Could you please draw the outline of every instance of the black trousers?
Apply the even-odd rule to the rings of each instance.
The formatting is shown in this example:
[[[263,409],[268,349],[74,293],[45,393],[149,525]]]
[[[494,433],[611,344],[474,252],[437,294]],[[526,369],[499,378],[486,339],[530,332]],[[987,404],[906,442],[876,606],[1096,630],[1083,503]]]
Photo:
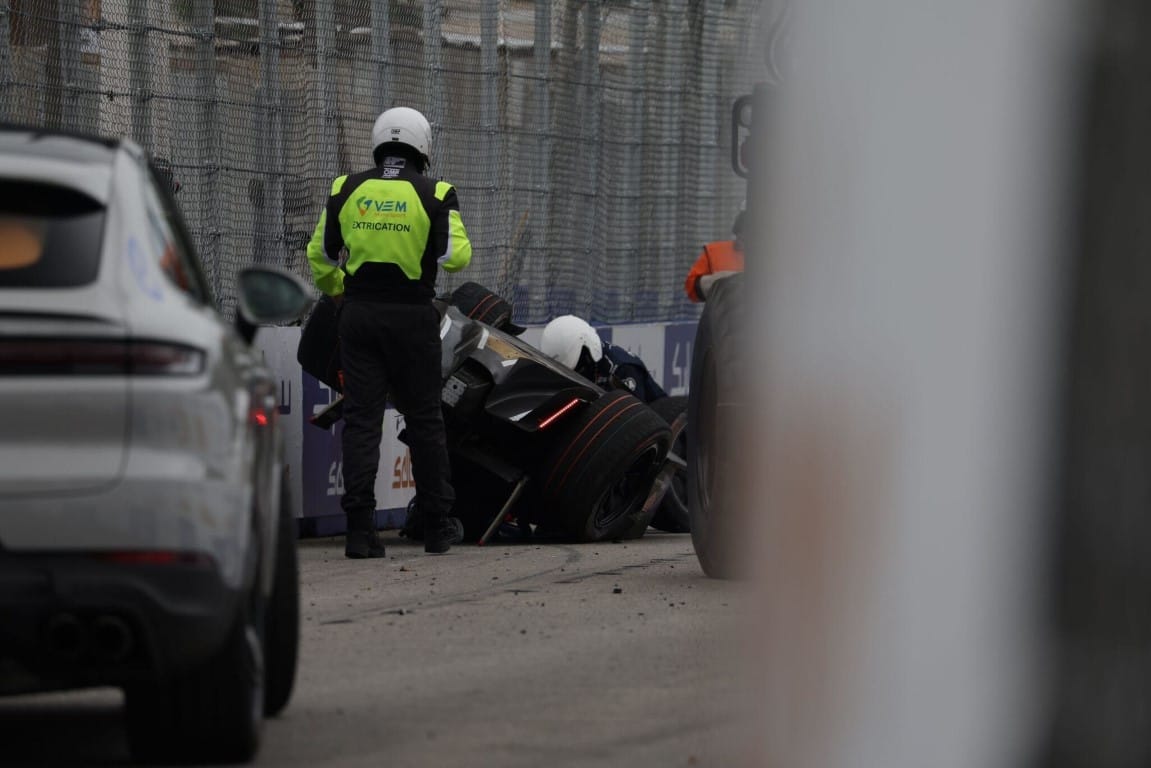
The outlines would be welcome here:
[[[341,502],[351,530],[368,527],[376,509],[375,488],[385,406],[388,395],[405,420],[405,441],[410,447],[418,510],[425,525],[434,524],[448,515],[454,503],[454,491],[450,482],[450,467],[441,408],[441,344],[439,336],[439,314],[431,304],[388,304],[345,298],[338,321],[345,401],[342,443],[345,492]]]

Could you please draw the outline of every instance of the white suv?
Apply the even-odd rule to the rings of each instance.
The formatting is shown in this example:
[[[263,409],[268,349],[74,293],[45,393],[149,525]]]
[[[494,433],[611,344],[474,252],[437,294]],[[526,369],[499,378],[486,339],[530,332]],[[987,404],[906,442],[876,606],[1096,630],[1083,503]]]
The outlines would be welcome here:
[[[274,383],[249,344],[258,324],[298,320],[312,300],[301,280],[278,270],[251,267],[238,274],[239,310],[234,324],[219,315],[174,199],[171,184],[132,142],[8,128],[0,134],[0,694],[111,685],[125,689],[127,731],[135,757],[146,760],[242,761],[256,754],[263,717],[286,706],[295,676],[298,636],[298,580],[295,526],[287,499]]]

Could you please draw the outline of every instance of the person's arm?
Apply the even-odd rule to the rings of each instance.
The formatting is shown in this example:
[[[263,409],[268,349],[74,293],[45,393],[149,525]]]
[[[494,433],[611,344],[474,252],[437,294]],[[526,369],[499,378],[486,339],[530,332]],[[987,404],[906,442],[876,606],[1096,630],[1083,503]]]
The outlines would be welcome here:
[[[641,358],[625,349],[606,343],[602,362],[607,364],[611,388],[625,388],[647,404],[667,395],[658,384]]]
[[[442,201],[437,224],[445,234],[443,250],[439,251],[437,262],[448,272],[457,272],[465,268],[470,262],[472,254],[472,247],[461,217],[458,200],[454,187],[447,182],[439,181],[436,185],[435,196]]]
[[[650,403],[654,401],[668,396],[666,391],[662,388],[651,374],[649,370],[645,367],[643,371],[645,393],[643,398],[646,403]]]
[[[347,176],[341,176],[333,183],[331,195],[327,200],[307,248],[307,256],[316,286],[324,293],[331,296],[341,296],[344,291],[343,280],[344,274],[339,264],[339,254],[343,246],[343,239],[338,220],[339,211],[331,211],[333,198],[338,194]]]
[[[698,280],[696,289],[702,300],[706,301],[712,287],[716,281],[735,274],[739,274],[737,270],[726,270],[706,275],[702,275]]]
[[[624,362],[617,366],[613,373],[618,385],[629,390],[638,398],[644,402],[648,403],[667,396],[666,392],[662,389],[651,374],[646,365],[636,358],[634,362]]]
[[[699,284],[700,278],[710,273],[711,267],[707,246],[705,245],[696,261],[690,269],[685,281],[684,289],[689,299],[694,302],[701,302],[705,300],[699,290]]]

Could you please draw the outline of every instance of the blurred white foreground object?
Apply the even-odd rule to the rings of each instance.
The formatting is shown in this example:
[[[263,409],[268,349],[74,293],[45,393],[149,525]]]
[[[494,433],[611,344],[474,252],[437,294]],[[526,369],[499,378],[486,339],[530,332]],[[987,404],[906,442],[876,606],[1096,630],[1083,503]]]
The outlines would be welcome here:
[[[763,685],[762,763],[793,768],[967,768],[1020,765],[1031,756],[1044,721],[1041,634],[1044,495],[1048,489],[1057,378],[1053,376],[1064,263],[1060,228],[1069,133],[1064,3],[1032,0],[821,1],[797,7],[794,76],[781,88],[770,133],[766,207],[757,218],[762,254],[748,256],[748,293],[759,328],[755,388],[761,392],[752,452],[767,470],[749,473],[745,505],[758,523],[756,557],[764,610],[756,655]]]

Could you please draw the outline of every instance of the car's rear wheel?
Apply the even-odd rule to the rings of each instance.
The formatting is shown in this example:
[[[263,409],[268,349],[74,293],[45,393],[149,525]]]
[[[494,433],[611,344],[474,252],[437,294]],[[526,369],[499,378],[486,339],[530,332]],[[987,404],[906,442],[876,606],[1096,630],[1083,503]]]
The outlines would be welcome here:
[[[686,463],[682,466],[677,466],[673,472],[665,494],[650,523],[651,527],[665,532],[676,533],[684,533],[690,531],[690,514],[687,501],[687,477],[686,466],[687,416],[688,398],[684,396],[668,396],[654,401],[649,404],[653,411],[667,423],[671,432],[671,446],[670,453]]]
[[[277,535],[275,573],[272,592],[268,604],[265,620],[266,683],[264,713],[269,717],[279,714],[290,700],[296,674],[299,642],[299,572],[297,546],[297,528],[291,504],[289,475],[286,466],[281,481],[279,528]]]
[[[259,631],[259,611],[246,603],[222,647],[206,664],[173,680],[157,683],[133,685],[125,690],[126,729],[132,755],[137,761],[167,763],[175,762],[224,763],[248,762],[259,749],[265,698],[263,645]]]
[[[670,432],[662,419],[630,393],[615,391],[606,393],[585,408],[567,428],[562,439],[542,466],[542,500],[548,516],[564,534],[578,541],[596,541],[615,538],[639,526],[646,526],[654,510],[645,510],[644,502],[664,462],[670,443]]]
[[[740,356],[743,275],[734,275],[714,283],[698,327],[693,353],[688,414],[687,451],[687,494],[692,542],[703,571],[713,578],[731,578],[741,574],[747,564],[739,561],[739,543],[743,528],[737,493],[739,479],[735,453],[728,448],[735,440],[734,434],[742,417],[743,398],[738,389]]]

